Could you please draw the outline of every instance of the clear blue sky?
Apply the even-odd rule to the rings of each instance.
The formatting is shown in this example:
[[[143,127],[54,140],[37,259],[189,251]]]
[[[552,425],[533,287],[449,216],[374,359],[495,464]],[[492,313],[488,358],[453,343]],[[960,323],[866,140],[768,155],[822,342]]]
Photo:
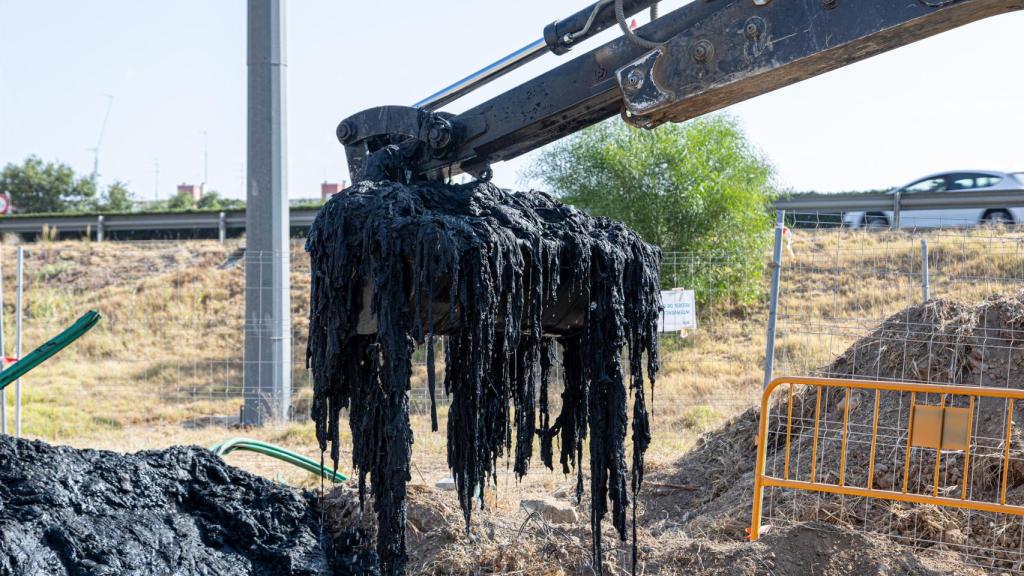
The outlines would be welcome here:
[[[209,141],[209,187],[236,198],[243,195],[241,171],[245,158],[245,2],[241,0],[0,0],[0,164],[19,162],[30,154],[67,163],[88,174],[109,94],[115,96],[100,155],[101,182],[122,179],[142,198],[167,197],[178,183],[203,180],[203,130]],[[777,165],[780,183],[793,189],[826,191],[888,187],[928,172],[966,167],[1024,171],[1024,72],[1018,40],[1024,13],[990,19],[730,108],[752,140]],[[287,5],[289,196],[316,197],[321,181],[347,178],[342,149],[334,137],[334,128],[343,117],[373,105],[410,103],[540,36],[545,24],[582,8],[587,0],[519,0],[515,3],[474,0],[393,0],[379,3],[348,0],[293,0]],[[456,111],[560,63],[558,57],[547,56],[450,109]],[[525,158],[496,166],[496,180],[503,185],[517,185]],[[159,190],[155,190],[155,162],[159,161]],[[663,11],[685,2],[665,1]]]

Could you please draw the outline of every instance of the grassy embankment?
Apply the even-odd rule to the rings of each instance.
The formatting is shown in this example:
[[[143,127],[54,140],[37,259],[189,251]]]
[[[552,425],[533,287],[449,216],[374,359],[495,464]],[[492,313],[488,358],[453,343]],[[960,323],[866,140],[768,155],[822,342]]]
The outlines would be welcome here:
[[[292,296],[295,403],[300,417],[293,423],[256,430],[232,430],[241,401],[244,263],[233,258],[238,244],[193,241],[168,244],[62,242],[27,245],[25,352],[44,341],[88,309],[98,309],[105,318],[94,331],[24,379],[24,427],[26,435],[70,445],[130,451],[179,444],[209,445],[228,436],[245,435],[271,441],[315,457],[316,447],[311,424],[303,417],[311,392],[303,365],[308,303],[308,260],[297,242],[293,249]],[[778,354],[782,371],[806,371],[822,367],[882,318],[920,301],[918,237],[892,233],[870,234],[847,231],[796,231],[786,273]],[[654,441],[648,458],[651,469],[669,465],[705,431],[754,404],[760,390],[764,350],[766,306],[762,304],[743,309],[725,306],[702,311],[699,329],[684,339],[668,336],[663,342],[663,370],[654,394]],[[933,294],[971,300],[1014,289],[1023,279],[1020,235],[996,230],[930,233]],[[432,484],[446,475],[444,421],[440,433],[429,433],[429,416],[421,409],[415,417],[414,481]],[[309,476],[250,454],[229,455],[228,460],[254,471],[296,483],[315,484]],[[13,351],[14,246],[3,245],[7,353]],[[560,473],[538,473],[523,485],[502,481],[503,491],[549,491],[567,482]],[[422,385],[425,369],[417,366],[415,388]]]

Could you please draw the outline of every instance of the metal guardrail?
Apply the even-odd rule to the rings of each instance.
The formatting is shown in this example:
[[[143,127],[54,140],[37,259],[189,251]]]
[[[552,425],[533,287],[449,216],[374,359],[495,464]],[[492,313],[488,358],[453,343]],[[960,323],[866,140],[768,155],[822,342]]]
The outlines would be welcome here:
[[[992,191],[979,190],[962,192],[871,193],[815,194],[780,200],[774,203],[776,210],[784,210],[788,212],[815,212],[834,213],[864,211],[892,211],[944,209],[963,208],[1024,207],[1024,190],[1012,190]]]
[[[202,230],[219,231],[222,240],[229,230],[245,229],[246,223],[245,210],[219,212],[196,212],[149,214],[57,215],[21,216],[0,219],[0,233],[41,234],[45,228],[55,229],[60,233],[84,234],[92,231],[98,240],[102,240],[105,232]],[[289,218],[291,228],[309,228],[319,209],[301,208],[290,210]]]
[[[55,228],[61,233],[83,234],[92,231],[100,240],[106,231],[220,230],[222,236],[229,230],[244,229],[246,224],[245,210],[235,211],[149,214],[82,215],[55,215],[21,216],[0,219],[0,233],[39,234],[44,227]],[[814,194],[776,201],[774,207],[791,213],[808,212],[836,213],[860,211],[892,211],[896,213],[908,210],[963,208],[1024,207],[1024,190],[1003,191],[927,192],[908,194],[876,193],[860,194]],[[305,228],[310,226],[318,210],[311,208],[290,209],[290,228]]]

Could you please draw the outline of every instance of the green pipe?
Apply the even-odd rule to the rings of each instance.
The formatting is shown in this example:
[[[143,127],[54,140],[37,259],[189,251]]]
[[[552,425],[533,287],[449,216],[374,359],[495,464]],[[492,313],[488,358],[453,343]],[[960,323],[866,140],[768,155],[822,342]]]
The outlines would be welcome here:
[[[227,440],[210,447],[211,451],[220,457],[237,450],[251,451],[281,460],[336,483],[348,481],[348,476],[322,466],[311,459],[276,445],[252,439],[239,437]]]
[[[90,330],[102,318],[96,311],[89,311],[80,318],[71,326],[50,340],[40,346],[22,358],[0,373],[0,390],[21,377],[69,345]]]

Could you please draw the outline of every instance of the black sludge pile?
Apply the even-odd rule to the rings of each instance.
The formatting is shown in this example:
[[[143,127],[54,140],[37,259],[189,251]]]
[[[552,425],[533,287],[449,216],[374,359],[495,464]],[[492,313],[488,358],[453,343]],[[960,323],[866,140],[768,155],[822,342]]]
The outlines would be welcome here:
[[[0,436],[0,574],[15,576],[74,575],[107,576],[132,574],[304,576],[365,574],[361,564],[375,569],[376,559],[352,557],[353,550],[338,551],[322,537],[313,494],[297,492],[229,466],[208,451],[197,447],[177,447],[128,455],[92,450],[81,450]]]
[[[428,383],[433,404],[435,396],[434,336],[445,335],[443,388],[451,403],[448,419],[448,460],[468,524],[475,494],[480,501],[500,457],[513,457],[516,474],[526,474],[537,435],[543,464],[553,466],[555,436],[560,438],[559,463],[567,474],[574,466],[578,475],[577,496],[583,493],[583,443],[588,434],[595,560],[601,558],[600,523],[609,510],[621,538],[626,539],[629,490],[635,495],[642,481],[644,453],[651,439],[643,382],[644,365],[651,385],[658,367],[656,328],[660,305],[659,279],[660,251],[618,222],[591,217],[542,193],[509,193],[487,183],[407,185],[363,182],[333,197],[318,214],[307,241],[313,273],[308,354],[316,385],[312,413],[322,451],[329,448],[337,466],[340,410],[348,408],[361,499],[369,476],[378,522],[378,550],[385,573],[402,574],[405,562],[405,499],[412,445],[407,396],[414,345],[428,343]],[[548,409],[552,366],[558,359],[556,343],[560,345],[564,379],[560,414],[553,418]],[[633,463],[626,467],[626,433],[632,433]],[[628,347],[629,383],[627,387],[620,355]],[[631,430],[626,401],[633,394]]]

